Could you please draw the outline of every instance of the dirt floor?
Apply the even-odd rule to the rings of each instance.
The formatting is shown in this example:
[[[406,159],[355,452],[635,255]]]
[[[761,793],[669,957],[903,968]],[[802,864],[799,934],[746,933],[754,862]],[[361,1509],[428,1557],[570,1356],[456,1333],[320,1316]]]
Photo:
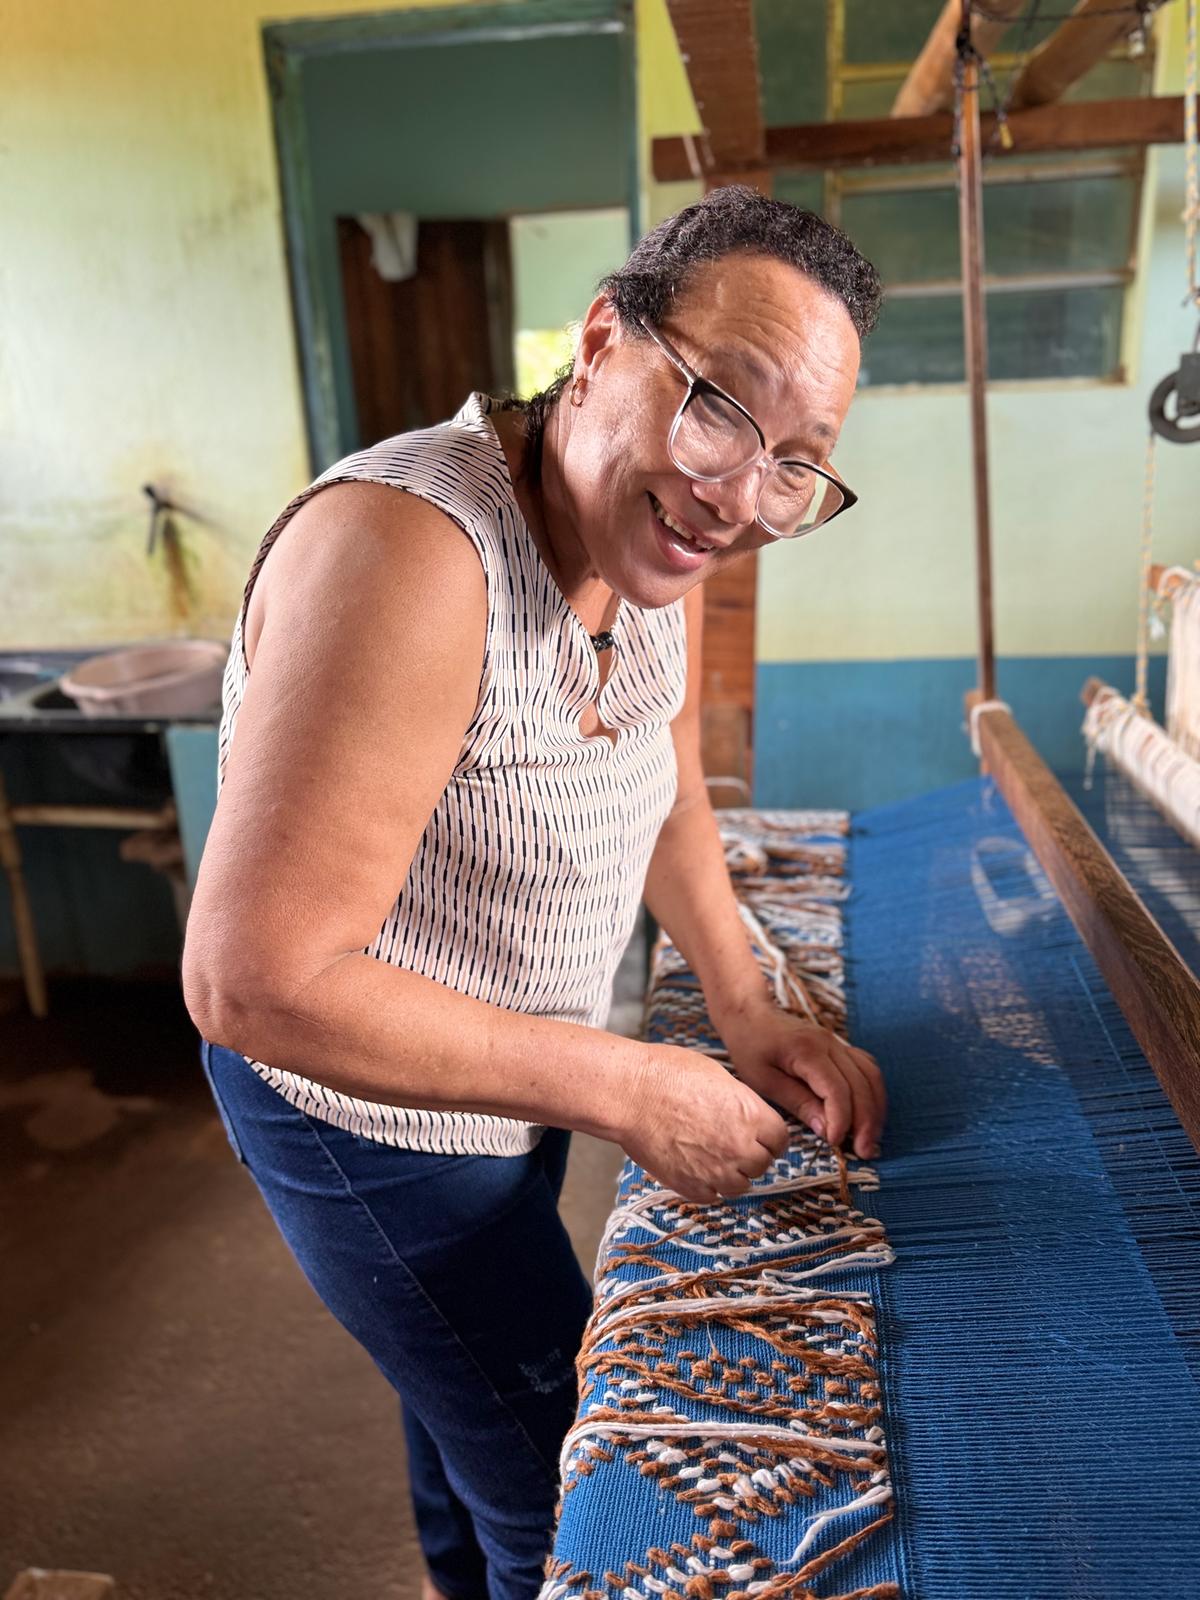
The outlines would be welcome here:
[[[248,1175],[234,1161],[206,1092],[188,1019],[173,985],[60,980],[51,984],[52,1018],[35,1024],[14,985],[0,988],[0,1592],[26,1566],[73,1568],[113,1574],[122,1600],[416,1600],[418,1560],[407,1497],[403,1446],[393,1394],[368,1359],[319,1304],[275,1232]],[[589,1271],[621,1156],[613,1147],[578,1136],[564,1195],[564,1215]],[[637,959],[621,981],[625,1000],[612,1025],[637,1027]]]

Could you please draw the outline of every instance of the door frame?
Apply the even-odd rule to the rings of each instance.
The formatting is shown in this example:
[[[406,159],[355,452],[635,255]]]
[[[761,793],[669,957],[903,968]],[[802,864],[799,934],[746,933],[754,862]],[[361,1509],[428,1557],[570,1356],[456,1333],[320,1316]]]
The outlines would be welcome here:
[[[615,34],[620,40],[619,117],[632,126],[626,200],[634,240],[640,235],[638,154],[641,146],[636,77],[635,0],[505,0],[501,3],[420,6],[406,10],[266,24],[262,29],[264,56],[272,112],[295,337],[303,399],[310,470],[315,474],[346,453],[346,423],[339,411],[333,359],[334,340],[339,337],[340,319],[314,268],[318,252],[317,219],[301,90],[304,62],[318,56],[383,48],[514,41],[566,35]]]

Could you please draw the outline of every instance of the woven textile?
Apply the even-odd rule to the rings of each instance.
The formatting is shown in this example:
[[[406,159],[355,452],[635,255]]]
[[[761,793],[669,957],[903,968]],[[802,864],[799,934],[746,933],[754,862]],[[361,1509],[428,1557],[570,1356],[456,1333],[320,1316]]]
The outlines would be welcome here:
[[[1200,1160],[993,782],[978,780],[856,815],[849,857],[854,894],[846,913],[850,1037],[881,1061],[890,1090],[880,1187],[872,1202],[898,1258],[879,1278],[880,1350],[896,1516],[889,1534],[906,1600],[1116,1600],[1197,1596],[1200,1586]],[[1136,859],[1152,835],[1122,820]]]
[[[899,1593],[880,1531],[892,1514],[875,1326],[875,1280],[892,1258],[881,1224],[860,1205],[877,1180],[871,1168],[853,1165],[796,1126],[788,1150],[743,1198],[707,1206],[690,1205],[627,1163],[599,1254],[595,1309],[579,1356],[580,1412],[563,1448],[560,1523],[542,1600],[659,1600],[890,1597]],[[721,813],[726,850],[741,905],[766,974],[781,1003],[842,1030],[845,1016],[841,928],[847,817],[840,813]],[[673,946],[663,941],[655,954],[645,1036],[723,1057],[696,981]]]

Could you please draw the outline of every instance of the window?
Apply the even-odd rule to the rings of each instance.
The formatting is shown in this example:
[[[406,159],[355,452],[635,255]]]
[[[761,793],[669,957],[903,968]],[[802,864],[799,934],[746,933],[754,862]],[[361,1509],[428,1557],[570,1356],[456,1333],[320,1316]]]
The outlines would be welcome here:
[[[1122,326],[1128,288],[1133,278],[1144,153],[1127,149],[1062,156],[1007,157],[986,164],[984,205],[990,376],[994,379],[1119,378]],[[888,295],[878,330],[866,347],[862,381],[865,385],[958,382],[964,378],[957,203],[953,167],[947,164],[830,172],[819,202],[826,215],[841,225],[880,269]],[[852,119],[885,116],[941,8],[940,0],[827,0],[828,26],[824,72],[828,116]],[[1074,100],[1130,96],[1150,92],[1150,50],[1139,57],[1127,50],[1098,64],[1067,95]],[[814,204],[814,180],[806,175],[779,175],[774,192],[799,204]],[[1028,50],[1057,25],[1052,19],[1027,30],[1018,19],[1002,42]],[[990,64],[1001,95],[1019,56],[995,55]]]

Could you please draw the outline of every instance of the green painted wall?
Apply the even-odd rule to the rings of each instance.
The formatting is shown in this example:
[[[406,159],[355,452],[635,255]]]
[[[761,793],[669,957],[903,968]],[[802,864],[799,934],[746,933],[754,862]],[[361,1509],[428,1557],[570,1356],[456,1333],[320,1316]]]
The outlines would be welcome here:
[[[514,274],[514,317],[516,328],[527,329],[562,327],[580,319],[594,293],[599,277],[623,264],[630,247],[630,221],[627,209],[609,209],[514,217],[509,230]]]
[[[356,423],[337,254],[336,217],[368,211],[406,211],[425,218],[490,218],[569,207],[611,207],[629,202],[636,179],[634,101],[628,53],[620,36],[610,31],[446,42],[443,35],[410,35],[394,47],[314,56],[301,64],[301,102],[313,209],[319,291],[329,309],[332,361],[340,427],[325,456],[362,446]]]
[[[509,234],[513,270],[516,392],[527,397],[548,385],[572,356],[581,312],[590,303],[601,277],[623,264],[631,243],[631,218],[626,207],[588,211],[558,212],[511,218]]]

